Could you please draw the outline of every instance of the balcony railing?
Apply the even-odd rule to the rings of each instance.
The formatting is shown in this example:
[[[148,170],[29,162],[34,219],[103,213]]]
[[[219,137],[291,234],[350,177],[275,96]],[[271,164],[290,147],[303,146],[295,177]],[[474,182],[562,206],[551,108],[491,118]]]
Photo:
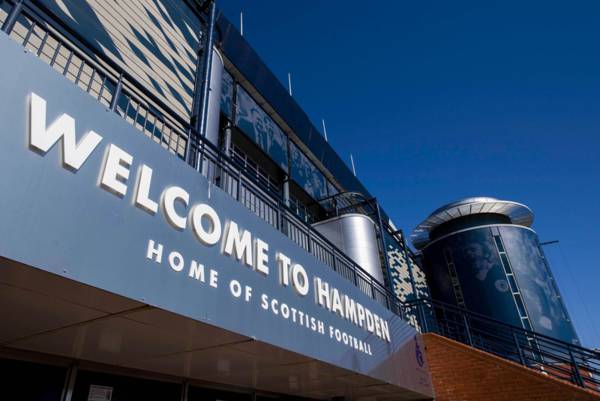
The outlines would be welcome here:
[[[600,353],[595,351],[501,322],[468,310],[437,301],[427,300],[420,300],[402,305],[406,313],[416,317],[417,325],[422,332],[432,332],[504,358],[541,372],[548,375],[600,393]]]
[[[196,133],[189,123],[108,57],[96,51],[89,41],[79,35],[37,1],[3,1],[0,5],[0,22],[5,33],[69,80],[134,126],[147,136],[191,166],[201,165],[200,172],[208,179],[268,223],[356,286],[364,293],[401,317],[402,309],[395,295],[361,268],[330,242],[301,219],[286,205],[280,194],[274,191],[245,166],[227,155],[220,149]]]

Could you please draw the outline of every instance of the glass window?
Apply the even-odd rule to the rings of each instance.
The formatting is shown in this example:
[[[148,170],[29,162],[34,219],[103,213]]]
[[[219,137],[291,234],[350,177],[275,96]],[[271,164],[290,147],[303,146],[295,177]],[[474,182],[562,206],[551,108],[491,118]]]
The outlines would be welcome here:
[[[511,288],[511,290],[513,293],[518,292],[518,288],[516,284],[516,282],[513,275],[507,275],[508,280]]]
[[[520,295],[516,294],[515,296],[515,300],[519,313],[521,317],[525,317],[527,316],[523,302]]]
[[[224,114],[230,118],[232,117],[233,105],[233,86],[234,84],[233,77],[225,70],[222,79],[220,106],[221,110]]]
[[[332,196],[338,194],[339,192],[335,186],[329,181],[327,181],[327,190],[328,196]]]
[[[326,180],[322,173],[317,168],[294,144],[290,142],[291,166],[291,178],[306,191],[313,199],[318,200],[327,197],[327,185]]]
[[[287,145],[287,136],[246,91],[238,85],[236,98],[237,106],[235,124],[273,160],[278,165],[285,171],[287,171],[288,152]]]
[[[512,274],[512,270],[511,270],[509,262],[507,257],[505,253],[500,254],[500,255],[502,262],[503,265],[506,272],[506,273],[511,274]]]
[[[504,252],[504,249],[500,236],[496,235],[494,235],[494,237],[497,247],[499,251],[500,252]]]

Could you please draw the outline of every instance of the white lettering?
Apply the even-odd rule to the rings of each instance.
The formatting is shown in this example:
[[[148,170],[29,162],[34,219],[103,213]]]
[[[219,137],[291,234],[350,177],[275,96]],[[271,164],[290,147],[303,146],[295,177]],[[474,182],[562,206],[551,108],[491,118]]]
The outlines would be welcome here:
[[[184,266],[184,262],[183,257],[180,253],[176,251],[172,251],[169,255],[168,258],[169,264],[172,269],[177,272],[179,272],[183,270]]]
[[[167,221],[175,228],[179,230],[184,230],[186,226],[186,217],[178,214],[175,208],[175,203],[179,200],[186,208],[189,203],[189,194],[183,188],[176,186],[168,187],[163,193],[162,198],[162,205]]]
[[[360,327],[364,327],[365,313],[365,311],[362,305],[356,302],[358,320],[358,324]]]
[[[205,282],[205,269],[203,264],[199,264],[194,260],[192,260],[191,263],[189,272],[188,276],[202,282]]]
[[[365,308],[366,321],[367,325],[367,331],[371,333],[375,332],[374,331],[374,322],[373,315],[370,310],[369,310]]]
[[[388,342],[391,342],[391,340],[388,322],[382,319],[381,320],[380,319],[381,323],[382,338]]]
[[[309,291],[309,283],[308,276],[305,269],[299,264],[294,264],[291,271],[292,281],[293,286],[297,293],[302,296],[306,296]]]
[[[251,233],[244,229],[241,234],[236,222],[230,221],[227,225],[227,232],[224,243],[223,253],[230,256],[235,253],[235,257],[239,260],[243,260],[246,265],[252,266],[252,250]]]
[[[153,215],[158,211],[158,204],[154,201],[150,199],[150,188],[152,177],[153,170],[143,163],[138,170],[138,174],[135,198],[134,204],[137,206]]]
[[[336,288],[332,288],[331,293],[332,305],[332,309],[331,307],[332,312],[337,313],[342,317],[344,316],[342,307],[343,308],[339,292]]]
[[[211,269],[210,272],[209,283],[211,287],[216,288],[217,288],[218,284],[218,271]]]
[[[111,143],[107,148],[107,153],[105,159],[103,171],[100,180],[100,186],[118,196],[122,197],[126,194],[127,190],[126,182],[129,177],[130,170],[129,169],[133,161],[133,157],[122,149]]]
[[[234,297],[238,298],[240,297],[242,292],[241,285],[238,280],[231,280],[229,287],[231,292]]]
[[[261,297],[261,306],[264,310],[268,310],[268,296],[266,294],[262,294]]]
[[[252,287],[251,287],[247,285],[245,286],[245,290],[244,292],[245,296],[244,298],[246,302],[249,302],[252,296]]]
[[[351,298],[350,297],[345,295],[344,297],[345,311],[345,318],[351,322],[355,324],[357,324],[357,315],[355,301]]]
[[[148,260],[153,260],[158,263],[161,263],[162,259],[163,249],[163,245],[161,244],[156,245],[154,240],[150,239],[148,242],[147,252],[146,256]]]
[[[255,254],[254,252],[255,258],[254,269],[259,272],[265,275],[269,275],[269,267],[267,266],[268,260],[268,251],[269,247],[267,243],[262,240],[258,238],[255,241]]]
[[[315,278],[316,300],[318,304],[330,310],[331,308],[331,303],[329,291],[329,284],[317,277]]]
[[[276,253],[276,259],[278,262],[279,270],[280,284],[284,286],[289,286],[289,267],[292,261],[287,256],[280,252]]]
[[[90,131],[81,138],[78,144],[76,143],[75,122],[73,118],[67,114],[63,114],[48,127],[46,129],[46,101],[35,93],[31,93],[30,99],[29,140],[29,146],[39,152],[44,153],[48,152],[54,145],[58,141],[62,139],[62,151],[61,156],[63,166],[76,171],[81,167],[101,141],[102,137],[93,131]]]
[[[222,231],[221,222],[215,210],[207,204],[198,204],[192,209],[191,218],[193,231],[197,239],[202,243],[206,245],[215,245],[220,239]],[[210,228],[205,229],[202,223],[204,218],[208,223]]]

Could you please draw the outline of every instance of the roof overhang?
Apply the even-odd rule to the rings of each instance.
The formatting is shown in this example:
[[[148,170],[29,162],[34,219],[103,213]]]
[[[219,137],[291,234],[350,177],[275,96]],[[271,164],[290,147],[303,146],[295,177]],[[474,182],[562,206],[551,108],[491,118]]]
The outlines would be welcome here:
[[[430,239],[429,235],[433,230],[441,225],[458,218],[472,215],[483,214],[499,214],[508,217],[512,224],[530,227],[533,222],[534,215],[530,208],[523,204],[517,202],[502,200],[490,197],[470,197],[443,206],[439,208],[432,213],[413,230],[410,236],[411,241],[416,249],[422,249],[429,243]]]

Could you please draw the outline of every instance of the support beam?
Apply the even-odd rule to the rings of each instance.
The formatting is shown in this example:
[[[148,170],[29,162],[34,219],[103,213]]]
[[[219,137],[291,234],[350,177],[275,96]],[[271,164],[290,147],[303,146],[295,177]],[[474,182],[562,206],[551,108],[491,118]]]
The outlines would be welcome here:
[[[61,398],[61,401],[71,401],[72,399],[78,370],[78,366],[75,363],[70,366],[68,370],[66,379]]]

